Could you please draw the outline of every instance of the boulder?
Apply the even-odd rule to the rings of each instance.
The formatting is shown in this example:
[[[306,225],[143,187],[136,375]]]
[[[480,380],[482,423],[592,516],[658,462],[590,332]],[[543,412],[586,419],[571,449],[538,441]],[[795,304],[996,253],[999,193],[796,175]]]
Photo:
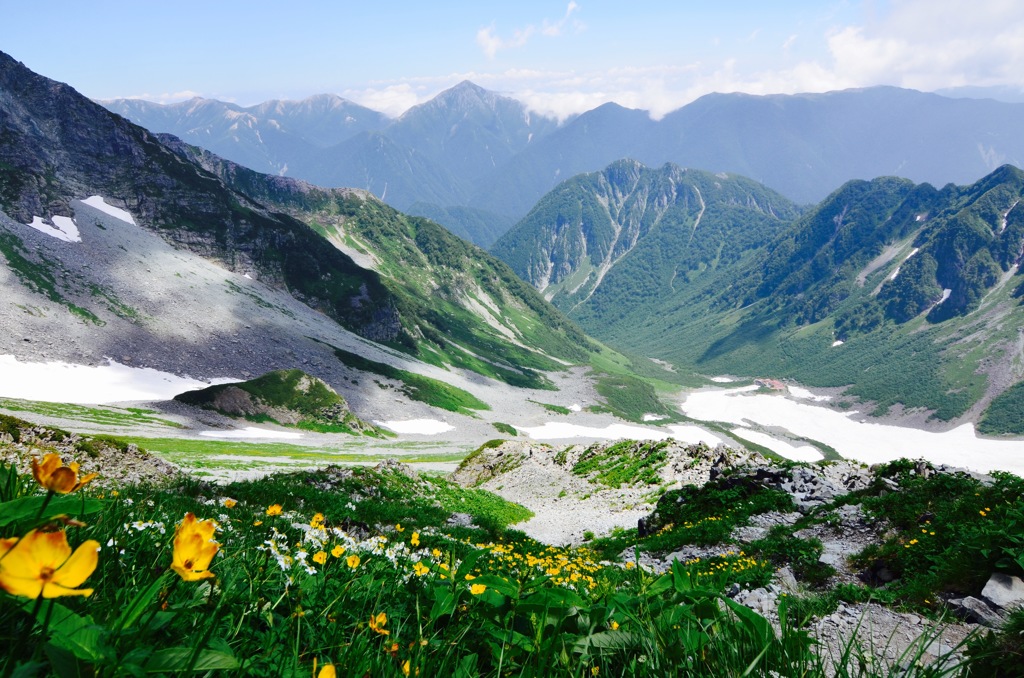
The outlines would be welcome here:
[[[996,608],[1009,609],[1024,606],[1024,580],[1018,577],[1000,573],[993,573],[981,593],[981,597]]]

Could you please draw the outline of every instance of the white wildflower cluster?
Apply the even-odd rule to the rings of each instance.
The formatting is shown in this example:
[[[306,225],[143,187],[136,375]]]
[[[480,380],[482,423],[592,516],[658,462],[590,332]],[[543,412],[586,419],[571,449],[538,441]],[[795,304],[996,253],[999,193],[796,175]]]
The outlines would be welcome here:
[[[280,532],[276,528],[272,528],[272,535],[270,539],[265,540],[261,546],[257,546],[255,549],[269,553],[277,563],[280,569],[285,572],[291,569],[294,559],[289,553],[288,540],[288,536]]]
[[[125,531],[133,529],[138,532],[141,532],[151,530],[155,531],[162,535],[166,534],[166,530],[165,523],[161,521],[146,521],[138,520],[133,522],[124,524]]]

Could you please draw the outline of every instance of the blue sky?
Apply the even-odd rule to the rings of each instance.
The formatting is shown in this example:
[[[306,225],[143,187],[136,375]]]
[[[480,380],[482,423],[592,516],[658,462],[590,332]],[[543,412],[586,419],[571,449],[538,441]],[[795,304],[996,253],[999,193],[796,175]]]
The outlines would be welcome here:
[[[0,48],[41,74],[68,83],[92,98],[138,97],[166,103],[199,95],[247,105],[274,98],[297,99],[328,91],[395,115],[464,79],[523,100],[535,110],[563,117],[609,101],[651,111],[656,118],[710,91],[743,91],[757,94],[820,91],[885,84],[930,90],[967,85],[1024,89],[1024,3],[1014,0],[801,0],[785,1],[532,0],[516,2],[274,2],[223,0],[160,2],[55,0],[4,4],[0,26]]]

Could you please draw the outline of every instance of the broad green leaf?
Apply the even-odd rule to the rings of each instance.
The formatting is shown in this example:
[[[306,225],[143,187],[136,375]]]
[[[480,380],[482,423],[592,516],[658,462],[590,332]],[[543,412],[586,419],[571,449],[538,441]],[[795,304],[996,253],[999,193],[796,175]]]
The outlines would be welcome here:
[[[83,660],[96,661],[102,658],[103,629],[95,624],[91,617],[82,617],[52,600],[43,604],[38,611],[36,617],[37,622],[41,627],[46,621],[48,606],[52,605],[52,609],[49,613],[48,627],[53,645],[66,650]],[[36,601],[32,600],[23,604],[22,609],[31,614]]]
[[[507,580],[499,576],[487,574],[479,576],[473,579],[469,584],[481,584],[487,586],[488,590],[493,590],[506,596],[513,598],[518,598],[520,594],[519,586],[516,582]]]
[[[78,495],[70,495],[55,497],[46,504],[46,495],[37,495],[17,499],[3,504],[0,508],[0,527],[5,527],[16,522],[34,520],[39,516],[39,523],[60,515],[83,516],[100,511],[104,505],[101,501],[94,499],[84,499]],[[40,514],[45,504],[45,510]]]
[[[150,657],[145,666],[146,673],[183,672],[187,670],[194,651],[193,648],[175,647],[157,651]],[[236,669],[240,665],[233,655],[222,651],[200,650],[191,671],[196,672],[202,671]]]

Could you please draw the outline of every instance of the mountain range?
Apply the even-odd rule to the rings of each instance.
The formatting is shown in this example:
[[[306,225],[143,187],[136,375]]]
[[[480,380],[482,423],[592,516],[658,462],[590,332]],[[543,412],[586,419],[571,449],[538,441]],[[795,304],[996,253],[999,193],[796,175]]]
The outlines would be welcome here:
[[[106,101],[103,105],[150,130],[169,133],[253,169],[296,177],[320,185],[364,188],[399,209],[436,219],[455,233],[487,248],[549,190],[575,174],[598,171],[617,159],[631,158],[653,167],[666,163],[751,177],[799,204],[816,203],[848,179],[895,175],[933,184],[970,183],[1005,163],[1024,165],[1024,105],[979,99],[958,99],[891,87],[793,95],[709,94],[655,121],[645,112],[608,103],[562,122],[532,112],[520,102],[463,82],[392,120],[334,96],[323,95],[298,102],[273,101],[247,108],[201,99],[167,105],[131,100]]]
[[[548,373],[588,361],[593,345],[577,328],[499,260],[426,219],[404,215],[362,190],[322,189],[292,178],[258,173],[169,136],[157,136],[104,109],[67,86],[35,74],[9,56],[0,53],[0,285],[4,290],[0,352],[34,360],[93,364],[103,355],[136,366],[201,377],[244,376],[299,367],[329,382],[358,410],[360,401],[379,399],[381,376],[401,384],[394,397],[414,392],[430,403],[457,401],[488,407],[464,391],[494,384],[531,389],[553,389]]]
[[[1007,164],[970,185],[935,187],[895,177],[848,181],[819,204],[804,210],[750,179],[665,166],[654,171],[634,161],[618,161],[602,171],[573,178],[546,195],[524,219],[498,241],[493,250],[594,337],[668,362],[684,372],[765,374],[818,386],[850,387],[847,393],[875,403],[879,414],[898,404],[905,410],[927,410],[942,420],[979,419],[993,401],[995,418],[1019,398],[1024,349],[1019,328],[1024,325],[1024,282],[1019,267],[1024,255],[1024,172]]]

